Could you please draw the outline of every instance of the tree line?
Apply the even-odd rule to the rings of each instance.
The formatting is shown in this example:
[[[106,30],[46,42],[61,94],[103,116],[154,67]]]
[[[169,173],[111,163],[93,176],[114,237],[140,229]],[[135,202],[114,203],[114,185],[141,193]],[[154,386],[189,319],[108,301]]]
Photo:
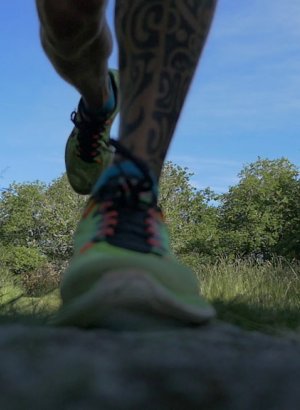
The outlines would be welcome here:
[[[283,158],[273,160],[258,158],[255,162],[244,166],[238,176],[238,183],[223,194],[217,194],[210,189],[198,190],[191,185],[192,174],[186,169],[169,162],[165,164],[160,183],[160,192],[159,203],[164,212],[170,234],[172,248],[176,255],[184,258],[191,255],[199,259],[213,261],[220,256],[232,258],[254,256],[265,259],[275,255],[293,259],[300,259],[300,181],[298,168],[287,159]],[[0,263],[9,266],[16,274],[36,269],[46,263],[62,266],[72,255],[73,242],[72,238],[87,198],[74,194],[64,175],[47,185],[38,181],[30,183],[13,183],[0,194]]]

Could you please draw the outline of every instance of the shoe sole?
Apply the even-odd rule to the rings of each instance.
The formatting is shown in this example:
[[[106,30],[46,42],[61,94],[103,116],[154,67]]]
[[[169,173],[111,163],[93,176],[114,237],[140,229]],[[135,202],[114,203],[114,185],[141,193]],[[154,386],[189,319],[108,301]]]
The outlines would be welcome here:
[[[90,290],[64,306],[53,321],[53,325],[66,326],[76,326],[88,328],[95,327],[102,327],[114,330],[151,330],[204,324],[215,317],[215,310],[203,299],[203,306],[192,305],[181,300],[150,277],[146,272],[130,270],[123,271],[118,270],[111,272],[107,272]]]

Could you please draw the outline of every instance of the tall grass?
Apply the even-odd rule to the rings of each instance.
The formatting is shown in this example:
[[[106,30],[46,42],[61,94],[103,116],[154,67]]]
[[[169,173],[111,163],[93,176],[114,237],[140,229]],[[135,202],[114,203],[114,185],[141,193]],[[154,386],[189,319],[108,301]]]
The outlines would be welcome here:
[[[8,323],[17,322],[35,324],[41,324],[47,322],[48,317],[56,311],[60,304],[59,292],[58,289],[49,292],[46,287],[42,296],[36,297],[29,295],[24,288],[22,281],[20,277],[12,274],[9,269],[1,266],[0,269],[0,323]],[[40,285],[37,283],[38,290],[40,290]]]
[[[279,328],[300,329],[300,262],[290,262],[282,258],[275,257],[271,260],[260,262],[252,258],[232,260],[225,258],[220,258],[214,263],[202,263],[199,259],[189,258],[188,262],[198,276],[201,292],[216,308],[219,318],[239,325],[248,329],[254,329],[268,331],[278,330]]]
[[[237,259],[233,261],[226,258],[220,258],[214,263],[204,262],[197,256],[189,255],[182,260],[193,269],[199,280],[200,292],[215,306],[219,319],[232,323],[247,329],[269,332],[275,332],[289,330],[300,331],[300,262],[290,262],[281,258],[274,258],[269,261],[260,262],[253,259]],[[60,302],[58,289],[48,293],[46,287],[44,294],[37,280],[29,282],[37,285],[38,294],[43,294],[39,297],[33,297],[27,293],[21,282],[6,269],[0,268],[0,321],[28,321],[40,323],[49,315],[53,314],[59,308]]]

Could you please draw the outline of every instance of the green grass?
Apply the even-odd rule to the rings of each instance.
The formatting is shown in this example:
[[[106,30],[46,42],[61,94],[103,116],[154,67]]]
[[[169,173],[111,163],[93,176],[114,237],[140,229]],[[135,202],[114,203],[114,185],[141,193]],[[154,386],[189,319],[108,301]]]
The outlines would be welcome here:
[[[272,333],[286,329],[300,331],[300,264],[296,262],[292,263],[279,258],[273,258],[273,260],[260,263],[255,263],[252,259],[231,261],[222,258],[213,264],[209,263],[202,263],[193,260],[191,264],[199,279],[200,291],[216,308],[219,319],[238,325],[246,329],[257,330]]]
[[[26,294],[20,280],[7,269],[1,267],[0,272],[0,323],[17,323],[40,324],[46,323],[49,317],[57,311],[60,305],[59,289],[56,289],[40,297],[34,297],[26,295]]]
[[[300,334],[300,263],[294,262],[292,263],[276,257],[271,261],[255,264],[252,259],[231,261],[226,259],[221,259],[214,263],[204,263],[196,257],[190,256],[184,261],[191,266],[198,276],[201,293],[215,306],[219,319],[239,326],[245,329],[254,330],[270,333],[280,333],[291,330]],[[57,311],[60,305],[59,291],[57,289],[41,297],[30,297],[25,294],[21,284],[9,271],[1,269],[0,274],[0,322],[21,322],[42,324],[46,322],[48,317]]]

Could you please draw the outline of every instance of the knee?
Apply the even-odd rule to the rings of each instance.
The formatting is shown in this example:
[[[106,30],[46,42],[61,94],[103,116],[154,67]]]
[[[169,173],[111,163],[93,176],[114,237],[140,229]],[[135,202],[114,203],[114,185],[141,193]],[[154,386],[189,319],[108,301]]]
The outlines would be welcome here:
[[[36,0],[37,7],[40,17],[53,18],[66,17],[78,19],[81,18],[85,18],[90,15],[91,17],[98,18],[105,9],[107,4],[107,0],[42,0]]]
[[[106,0],[36,0],[38,12],[41,24],[42,42],[45,47],[50,46],[55,48],[57,52],[65,55],[69,52],[71,55],[79,47],[83,44],[93,40],[101,29],[101,25],[104,20],[104,16]]]

